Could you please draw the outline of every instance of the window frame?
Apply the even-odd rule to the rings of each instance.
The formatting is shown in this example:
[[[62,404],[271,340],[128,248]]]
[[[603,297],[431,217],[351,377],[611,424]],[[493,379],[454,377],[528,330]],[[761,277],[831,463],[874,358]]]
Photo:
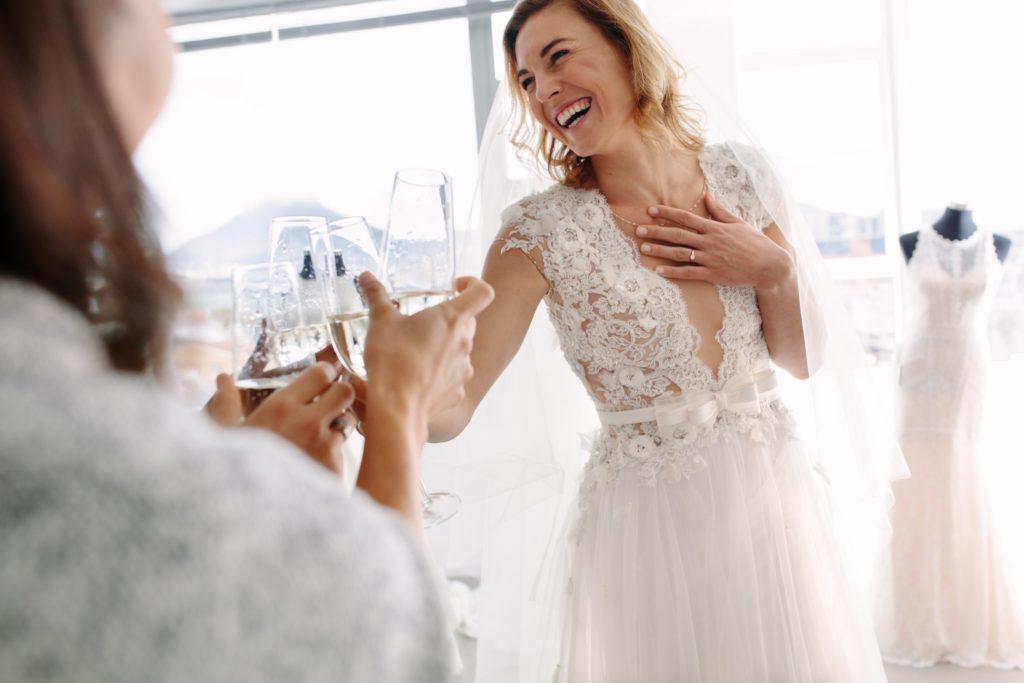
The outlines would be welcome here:
[[[498,86],[495,70],[491,16],[514,8],[515,0],[465,0],[465,4],[418,11],[338,21],[299,23],[280,27],[273,18],[280,13],[299,13],[320,9],[378,3],[384,0],[277,0],[273,2],[251,3],[244,5],[199,9],[171,11],[171,20],[175,28],[210,24],[219,21],[253,19],[251,30],[240,29],[246,23],[235,21],[235,29],[206,37],[174,38],[180,51],[187,52],[224,48],[263,42],[272,42],[349,32],[463,18],[467,19],[477,144],[481,143],[491,105]]]

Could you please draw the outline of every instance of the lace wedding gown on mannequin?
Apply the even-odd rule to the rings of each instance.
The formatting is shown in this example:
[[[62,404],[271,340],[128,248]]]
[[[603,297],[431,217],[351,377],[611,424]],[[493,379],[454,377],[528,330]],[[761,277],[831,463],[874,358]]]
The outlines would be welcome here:
[[[980,463],[979,439],[986,393],[989,351],[986,328],[1001,270],[991,234],[979,229],[962,241],[950,241],[929,228],[922,231],[907,268],[909,334],[900,359],[899,398],[900,415],[899,438],[913,478],[894,484],[895,503],[892,510],[892,551],[886,557],[883,599],[877,621],[880,643],[887,660],[921,667],[947,660],[965,666],[1024,666],[1024,632],[1019,611],[1020,605],[1011,594],[990,519]]]
[[[526,251],[551,284],[546,300],[566,358],[594,401],[604,426],[594,441],[567,532],[556,543],[538,583],[549,612],[539,631],[546,646],[534,670],[519,680],[614,683],[630,681],[864,683],[885,680],[873,631],[849,589],[832,536],[822,480],[811,470],[775,382],[753,289],[717,286],[725,318],[715,339],[702,339],[688,319],[685,296],[677,285],[641,265],[636,245],[616,225],[600,192],[556,186],[509,206],[502,218],[507,230],[504,248]],[[722,205],[762,229],[773,221],[753,191],[749,174],[772,173],[767,165],[739,164],[728,146],[711,144],[699,156],[709,189]],[[698,352],[715,343],[721,348],[721,365],[711,368]]]

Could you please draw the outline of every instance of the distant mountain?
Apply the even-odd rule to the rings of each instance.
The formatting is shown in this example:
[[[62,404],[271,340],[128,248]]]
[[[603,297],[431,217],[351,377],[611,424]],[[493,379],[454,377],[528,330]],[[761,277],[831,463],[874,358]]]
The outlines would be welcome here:
[[[269,225],[274,218],[284,216],[323,216],[329,221],[344,217],[315,200],[307,199],[287,201],[272,201],[264,202],[244,211],[214,230],[186,242],[166,255],[167,265],[172,272],[181,273],[203,274],[207,276],[228,276],[234,266],[265,262],[269,257]],[[381,241],[382,229],[371,226],[372,237],[378,245]]]

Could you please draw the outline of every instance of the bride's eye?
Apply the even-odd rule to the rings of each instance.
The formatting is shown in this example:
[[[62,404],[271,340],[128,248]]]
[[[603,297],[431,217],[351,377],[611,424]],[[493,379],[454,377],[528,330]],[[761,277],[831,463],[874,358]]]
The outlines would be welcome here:
[[[563,57],[569,54],[569,50],[558,50],[551,55],[551,63],[553,64],[558,61]]]
[[[533,77],[529,77],[524,79],[520,83],[523,90],[528,90],[531,85],[535,82]]]

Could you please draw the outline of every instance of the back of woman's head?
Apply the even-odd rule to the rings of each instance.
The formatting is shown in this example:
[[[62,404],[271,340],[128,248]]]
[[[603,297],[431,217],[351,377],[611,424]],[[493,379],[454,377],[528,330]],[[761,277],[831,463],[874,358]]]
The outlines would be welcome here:
[[[589,168],[587,161],[541,126],[529,121],[525,92],[518,86],[516,46],[520,31],[530,18],[553,5],[563,5],[571,8],[585,20],[600,30],[606,40],[619,51],[630,72],[636,100],[635,122],[641,133],[654,143],[698,151],[704,143],[699,111],[685,102],[678,85],[683,71],[668,47],[654,30],[644,13],[633,0],[518,0],[503,34],[507,81],[515,104],[515,124],[512,137],[518,148],[531,151],[544,162],[551,176],[570,186],[578,186],[588,178]]]
[[[160,353],[179,294],[165,270],[158,243],[144,226],[141,186],[103,86],[96,49],[105,36],[104,26],[119,10],[119,0],[4,0],[0,5],[0,91],[5,99],[0,111],[0,222],[4,243],[0,249],[0,274],[36,284],[61,298],[94,322],[106,321],[114,332],[105,338],[112,364],[119,369],[140,371],[152,365]]]

